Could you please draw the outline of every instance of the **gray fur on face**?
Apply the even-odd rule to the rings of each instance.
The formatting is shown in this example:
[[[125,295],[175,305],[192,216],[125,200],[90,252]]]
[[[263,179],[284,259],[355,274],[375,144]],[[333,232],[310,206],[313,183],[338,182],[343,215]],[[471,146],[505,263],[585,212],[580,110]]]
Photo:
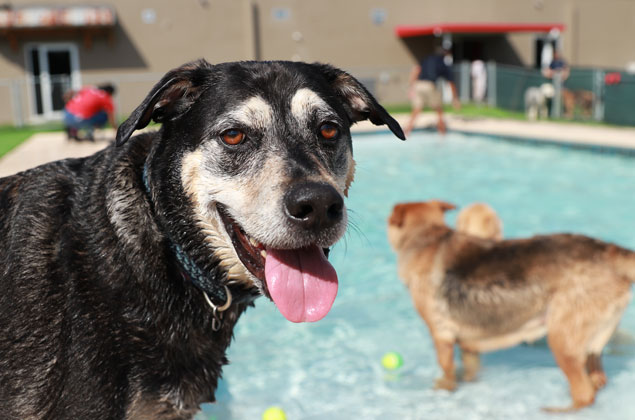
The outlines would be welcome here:
[[[297,151],[290,153],[284,143],[292,142],[299,148],[308,149],[305,138],[314,136],[315,127],[309,125],[317,113],[318,121],[340,119],[332,108],[313,91],[303,88],[297,91],[290,101],[290,112],[293,118],[293,126],[281,130],[285,122],[285,117],[274,111],[274,107],[259,96],[249,98],[218,118],[211,132],[221,133],[234,127],[238,124],[258,137],[259,147],[248,159],[238,176],[233,176],[222,170],[222,162],[228,152],[214,137],[201,143],[198,148],[184,155],[181,172],[184,189],[190,194],[195,205],[197,216],[207,223],[219,223],[219,218],[215,210],[215,203],[222,203],[250,237],[265,245],[278,248],[299,248],[315,242],[322,247],[330,247],[345,233],[347,221],[345,216],[337,227],[324,233],[318,238],[297,235],[284,214],[282,200],[290,184],[302,180],[291,176],[287,170]],[[334,174],[327,168],[322,159],[314,156],[308,157],[312,164],[312,169],[304,168],[304,179],[331,184],[343,196],[346,185],[346,177],[351,169],[352,152],[348,146],[335,160],[334,165],[337,169]],[[227,243],[226,249],[231,250],[228,236],[220,232],[215,243]],[[281,138],[281,133],[298,132],[297,139]],[[296,167],[303,164],[295,162]]]

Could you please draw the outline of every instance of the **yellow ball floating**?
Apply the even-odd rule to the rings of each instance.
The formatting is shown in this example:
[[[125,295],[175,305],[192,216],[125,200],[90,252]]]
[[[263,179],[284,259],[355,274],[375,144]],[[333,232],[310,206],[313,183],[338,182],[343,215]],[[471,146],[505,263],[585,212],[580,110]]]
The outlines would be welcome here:
[[[381,363],[384,368],[388,370],[395,370],[399,368],[403,365],[403,360],[402,356],[398,353],[394,352],[388,352],[381,358]]]
[[[262,420],[287,420],[286,415],[283,409],[279,407],[273,406],[268,408],[264,411],[264,412],[262,416]]]

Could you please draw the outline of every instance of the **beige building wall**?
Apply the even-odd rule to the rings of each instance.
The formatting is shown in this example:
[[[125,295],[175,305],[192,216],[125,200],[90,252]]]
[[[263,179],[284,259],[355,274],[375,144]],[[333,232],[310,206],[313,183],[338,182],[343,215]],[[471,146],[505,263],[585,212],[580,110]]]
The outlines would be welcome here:
[[[100,36],[94,38],[90,49],[86,47],[81,36],[73,35],[22,38],[17,51],[11,50],[6,39],[0,37],[0,122],[11,122],[14,112],[6,92],[10,92],[8,81],[19,80],[26,84],[25,42],[73,42],[78,48],[82,83],[114,82],[120,88],[116,98],[121,114],[127,114],[138,104],[158,78],[168,70],[185,62],[202,57],[213,63],[217,62],[261,58],[327,62],[347,70],[367,83],[383,103],[404,103],[408,72],[417,59],[430,52],[439,40],[432,36],[401,39],[394,34],[397,25],[426,25],[449,22],[563,23],[567,26],[562,37],[563,53],[572,65],[622,68],[635,59],[635,1],[631,0],[384,0],[170,0],[12,0],[12,6],[110,4],[116,9],[118,21],[111,38]],[[516,33],[493,38],[489,48],[491,54],[506,57],[513,53],[519,65],[533,65],[536,33]],[[32,113],[27,95],[22,105],[25,116]],[[27,90],[24,85],[13,90]]]
[[[407,101],[407,82],[410,69],[417,59],[433,51],[434,45],[440,41],[432,36],[401,39],[394,33],[397,25],[428,25],[447,22],[471,22],[480,23],[503,22],[541,23],[548,22],[561,23],[565,13],[566,1],[486,0],[473,1],[465,0],[377,0],[372,2],[365,0],[330,1],[280,0],[257,0],[260,13],[262,52],[262,59],[284,59],[327,62],[347,70],[365,81],[372,81],[371,89],[383,103],[402,103]],[[521,65],[533,65],[535,34],[522,33],[499,37],[491,47],[490,56],[504,56],[507,49],[514,49]]]
[[[116,10],[118,22],[110,36],[94,36],[91,47],[87,48],[81,33],[39,36],[35,34],[19,35],[20,42],[17,52],[11,49],[8,42],[0,39],[0,94],[4,93],[2,79],[15,79],[26,85],[26,68],[25,45],[30,42],[45,43],[68,42],[77,45],[82,84],[94,84],[111,81],[119,88],[115,98],[120,113],[126,115],[139,103],[156,81],[168,70],[188,61],[204,57],[213,62],[240,60],[253,56],[251,25],[244,25],[249,19],[249,1],[243,1],[135,0],[98,1],[94,0],[39,0],[35,2],[27,0],[15,0],[10,3],[15,7],[35,5],[43,6],[96,5],[111,4]],[[0,123],[11,122],[14,112],[8,100],[0,100]],[[28,116],[33,115],[32,95],[26,93],[22,106],[22,114]]]
[[[568,54],[573,64],[581,66],[591,66],[623,69],[630,63],[635,63],[635,1],[629,0],[613,0],[607,1],[585,0],[571,0],[569,9],[570,17],[570,37]]]
[[[65,36],[46,39],[38,38],[38,41],[72,41],[81,46],[81,57],[82,71],[88,72],[108,70],[125,72],[136,71],[162,72],[185,62],[205,56],[212,61],[226,61],[242,59],[251,54],[247,40],[249,33],[242,24],[247,18],[248,0],[231,1],[149,0],[114,0],[110,1],[88,0],[39,0],[35,2],[28,0],[15,0],[10,3],[15,7],[34,5],[55,6],[111,4],[116,9],[118,24],[115,28],[113,42],[109,42],[103,37],[96,37],[91,49],[83,47],[82,37]],[[19,57],[13,57],[11,65],[0,64],[2,75],[20,74],[23,63],[22,50]],[[1,42],[0,49],[3,57],[13,56],[6,42]],[[25,40],[34,39],[33,35]]]
[[[326,61],[345,68],[383,68],[411,66],[415,59],[415,53],[426,50],[429,46],[424,45],[417,51],[418,43],[426,44],[422,38],[406,41],[396,37],[394,30],[397,25],[427,25],[451,22],[496,23],[563,23],[566,27],[560,39],[564,55],[572,65],[611,68],[623,68],[635,59],[635,0],[443,0],[376,0],[316,1],[294,0],[254,0],[260,10],[263,59],[291,59],[298,58],[308,61]],[[505,37],[524,65],[534,65],[536,33],[513,33]],[[290,9],[288,19],[274,19],[274,9]],[[385,20],[376,24],[372,18],[379,10],[384,12]]]
[[[294,59],[328,61],[343,67],[374,66],[379,67],[412,65],[414,58],[406,43],[395,35],[395,26],[400,25],[430,25],[435,23],[456,22],[488,23],[493,22],[562,22],[566,1],[488,0],[471,1],[467,0],[378,0],[372,2],[365,0],[328,1],[280,0],[257,0],[261,14],[264,49],[263,54],[266,59]],[[528,61],[533,59],[533,51],[529,51],[530,47],[521,35],[518,45],[522,48],[521,55]],[[274,18],[276,9],[286,9],[290,11],[288,18],[283,20]],[[380,10],[385,11],[385,21],[378,23],[373,22],[373,16]],[[534,3],[541,3],[537,8]]]

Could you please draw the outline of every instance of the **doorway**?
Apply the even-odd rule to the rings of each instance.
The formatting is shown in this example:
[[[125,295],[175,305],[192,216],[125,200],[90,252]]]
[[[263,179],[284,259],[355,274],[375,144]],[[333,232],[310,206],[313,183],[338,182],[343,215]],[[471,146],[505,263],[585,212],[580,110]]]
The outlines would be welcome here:
[[[535,51],[534,64],[535,69],[541,69],[549,66],[549,65],[553,59],[554,52],[560,47],[558,38],[555,38],[548,35],[546,36],[542,35],[536,37],[534,51]]]
[[[64,94],[71,90],[78,90],[81,86],[77,45],[70,44],[31,44],[26,46],[26,55],[28,74],[28,85],[31,101],[31,114],[33,120],[48,120],[61,118],[64,107]]]

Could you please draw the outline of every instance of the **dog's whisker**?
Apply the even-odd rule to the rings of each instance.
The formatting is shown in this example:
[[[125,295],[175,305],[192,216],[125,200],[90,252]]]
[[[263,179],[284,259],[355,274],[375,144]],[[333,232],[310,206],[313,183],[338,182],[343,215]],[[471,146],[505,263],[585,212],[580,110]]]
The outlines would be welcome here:
[[[368,238],[365,233],[357,224],[355,218],[356,214],[354,210],[348,208],[348,213],[349,217],[348,218],[346,236],[351,235],[354,233],[358,235],[368,246],[372,243]]]

